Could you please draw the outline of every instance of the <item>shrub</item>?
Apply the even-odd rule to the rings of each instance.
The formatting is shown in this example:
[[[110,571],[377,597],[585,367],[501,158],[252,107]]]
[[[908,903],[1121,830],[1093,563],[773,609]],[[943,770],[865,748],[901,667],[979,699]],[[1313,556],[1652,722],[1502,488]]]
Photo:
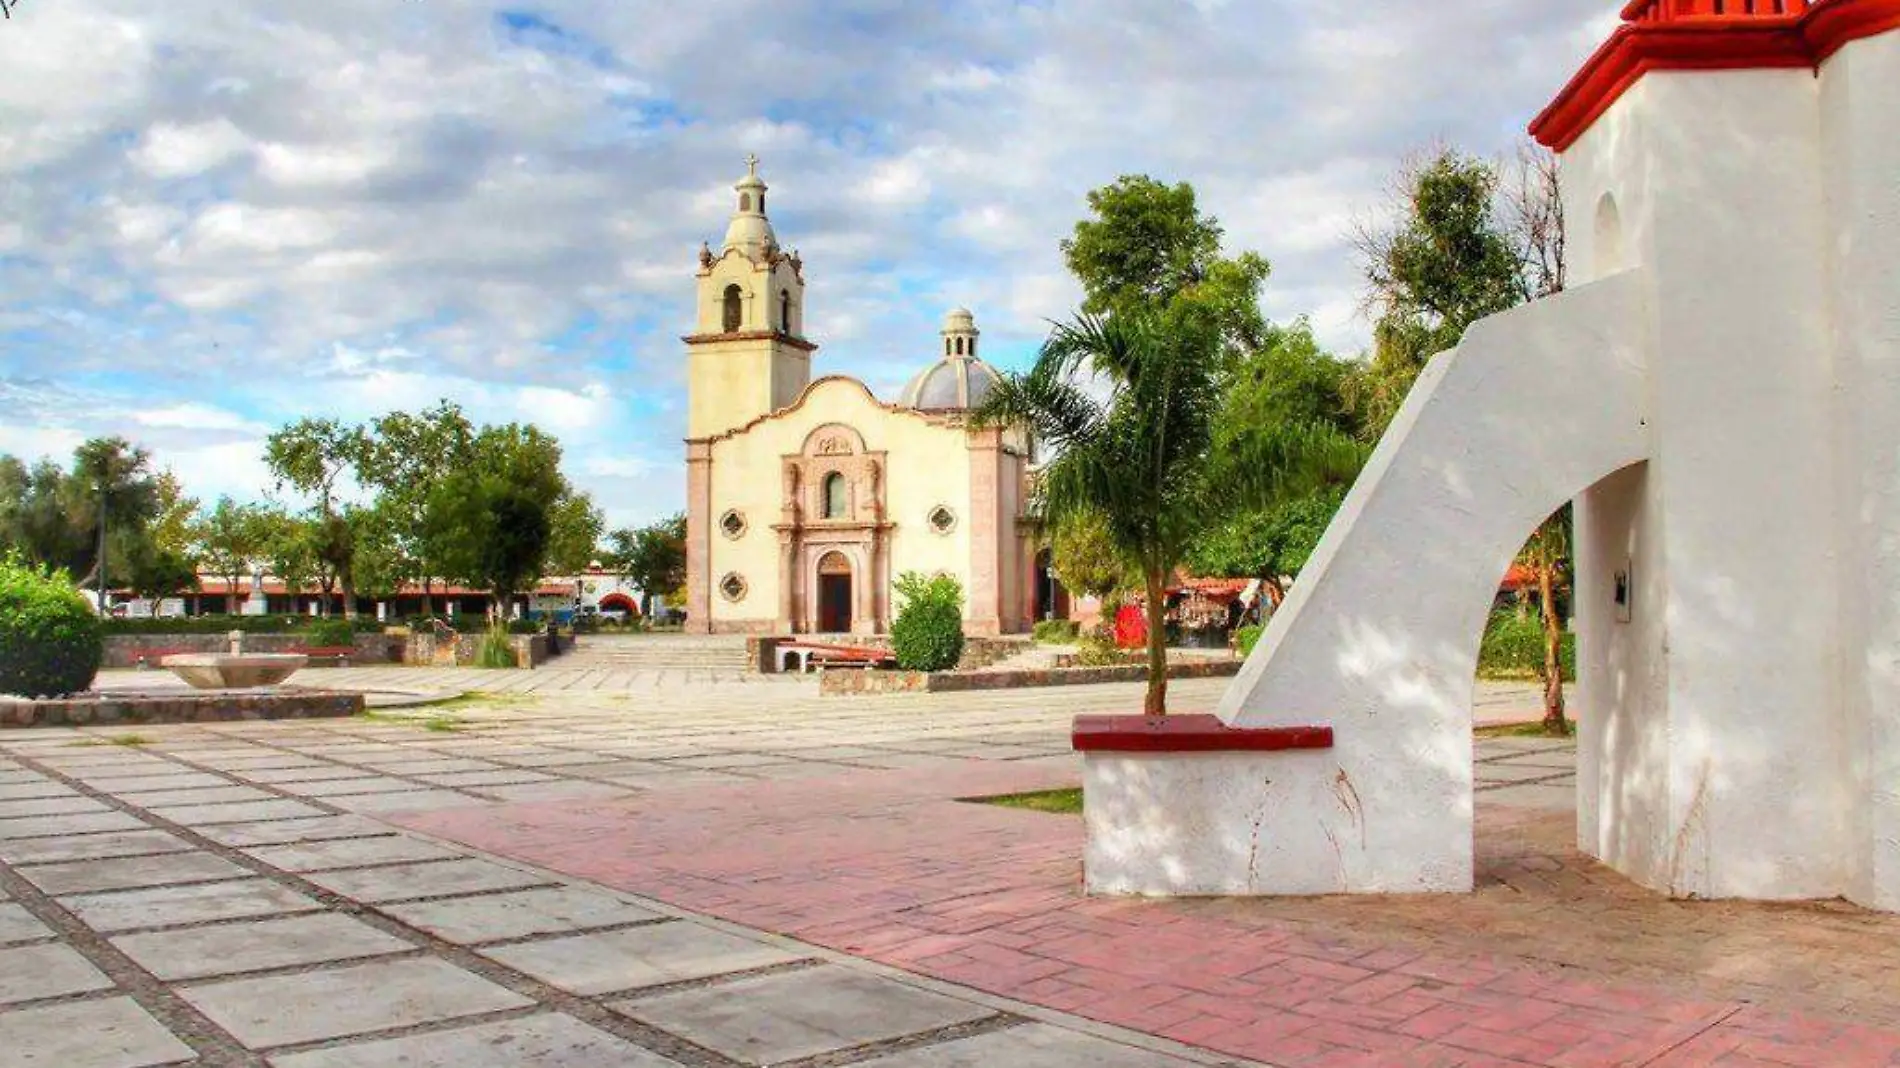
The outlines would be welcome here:
[[[1522,613],[1514,609],[1504,609],[1493,613],[1488,622],[1479,656],[1479,676],[1490,678],[1539,678],[1542,674],[1545,658],[1545,638],[1541,619],[1534,613]],[[1567,632],[1562,637],[1561,660],[1564,681],[1575,681],[1575,636]]]
[[[0,692],[33,697],[50,697],[83,691],[90,686],[103,660],[102,622],[64,572],[45,573],[16,559],[0,559]]]
[[[1235,633],[1236,649],[1241,657],[1246,657],[1250,655],[1263,633],[1265,628],[1260,625],[1249,625],[1239,628]]]
[[[547,627],[547,621],[529,618],[509,619],[506,629],[511,634],[530,635],[544,632]]]
[[[1146,663],[1146,655],[1119,648],[1111,634],[1107,636],[1100,633],[1093,633],[1081,637],[1075,663],[1080,667],[1093,667],[1124,666],[1137,663]]]
[[[944,575],[930,577],[908,571],[893,584],[904,602],[892,627],[892,646],[899,666],[905,670],[930,672],[949,670],[960,661],[964,644],[962,625],[963,590],[955,577]]]
[[[355,628],[350,621],[338,618],[320,618],[311,623],[306,633],[306,638],[309,645],[317,647],[341,647],[353,644]]]
[[[514,649],[506,628],[498,625],[491,625],[478,647],[477,667],[489,669],[511,669],[517,667],[517,662]]]
[[[1073,620],[1054,619],[1035,622],[1032,632],[1034,638],[1038,643],[1055,644],[1073,644],[1080,635],[1080,624]]]

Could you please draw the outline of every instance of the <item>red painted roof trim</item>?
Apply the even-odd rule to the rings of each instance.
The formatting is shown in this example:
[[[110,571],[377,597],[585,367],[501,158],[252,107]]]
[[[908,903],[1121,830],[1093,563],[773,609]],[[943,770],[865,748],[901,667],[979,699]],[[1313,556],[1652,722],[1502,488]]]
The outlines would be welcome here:
[[[1822,0],[1804,14],[1784,16],[1643,16],[1648,20],[1621,25],[1529,127],[1531,133],[1541,144],[1560,152],[1570,147],[1644,74],[1657,70],[1815,69],[1847,43],[1900,28],[1900,0]],[[1642,14],[1654,4],[1632,3],[1624,15]]]
[[[1333,728],[1318,726],[1241,729],[1230,727],[1214,715],[1173,715],[1162,717],[1131,715],[1088,715],[1075,718],[1071,743],[1077,752],[1131,752],[1162,753],[1199,752],[1248,752],[1327,749],[1333,748]]]

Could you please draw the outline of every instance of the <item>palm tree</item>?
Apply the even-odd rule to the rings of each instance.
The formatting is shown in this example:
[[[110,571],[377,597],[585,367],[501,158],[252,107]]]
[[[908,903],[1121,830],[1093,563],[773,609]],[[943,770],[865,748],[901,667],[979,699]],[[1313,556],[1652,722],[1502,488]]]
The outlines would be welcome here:
[[[1356,467],[1359,451],[1331,428],[1294,426],[1256,437],[1257,445],[1215,457],[1215,430],[1226,396],[1220,335],[1214,330],[1140,311],[1121,311],[1107,316],[1079,315],[1070,323],[1056,325],[1027,374],[1006,376],[972,418],[978,426],[1025,426],[1051,454],[1038,479],[1037,502],[1043,521],[1056,530],[1096,515],[1105,521],[1109,540],[1141,579],[1146,601],[1149,675],[1145,712],[1164,716],[1167,690],[1165,616],[1167,584],[1197,536],[1243,507],[1256,507],[1333,468],[1343,449]],[[1105,400],[1078,382],[1087,373],[1107,389]]]

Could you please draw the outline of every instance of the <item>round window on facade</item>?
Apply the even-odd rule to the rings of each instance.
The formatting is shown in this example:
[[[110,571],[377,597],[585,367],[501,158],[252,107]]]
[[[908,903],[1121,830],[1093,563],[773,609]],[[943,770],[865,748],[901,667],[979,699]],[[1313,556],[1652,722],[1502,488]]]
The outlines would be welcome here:
[[[727,538],[736,540],[744,535],[749,527],[743,514],[735,510],[729,510],[722,517],[720,521],[721,530]]]
[[[947,534],[955,529],[957,520],[955,514],[945,506],[940,505],[933,509],[929,514],[927,518],[930,528],[937,534]]]
[[[720,592],[730,602],[738,602],[743,600],[748,590],[747,582],[738,573],[728,573],[720,582]]]

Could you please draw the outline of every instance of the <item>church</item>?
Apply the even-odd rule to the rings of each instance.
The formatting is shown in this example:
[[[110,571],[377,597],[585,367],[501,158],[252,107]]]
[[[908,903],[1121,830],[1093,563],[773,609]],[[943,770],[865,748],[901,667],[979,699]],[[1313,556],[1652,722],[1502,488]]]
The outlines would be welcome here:
[[[767,215],[767,189],[753,156],[735,188],[736,204],[721,247],[701,246],[697,276],[697,318],[687,346],[689,393],[687,453],[687,628],[694,633],[874,635],[888,633],[896,611],[892,581],[906,572],[953,575],[965,589],[965,633],[988,635],[1026,631],[1056,594],[1045,569],[1038,569],[1037,526],[1026,512],[1032,449],[1023,431],[970,427],[968,416],[1000,378],[979,355],[980,333],[970,310],[954,309],[898,402],[882,402],[862,381],[839,375],[812,377],[817,348],[805,313],[806,280],[800,255],[781,246]]]

